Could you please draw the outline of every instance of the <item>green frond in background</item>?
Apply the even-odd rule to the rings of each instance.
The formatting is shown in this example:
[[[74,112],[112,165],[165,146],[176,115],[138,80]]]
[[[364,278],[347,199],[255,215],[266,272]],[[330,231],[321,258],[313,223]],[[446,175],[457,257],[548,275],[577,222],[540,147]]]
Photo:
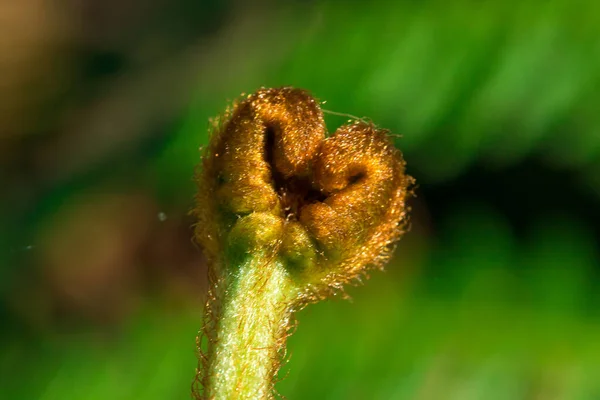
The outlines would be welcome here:
[[[429,180],[447,180],[459,174],[469,164],[481,158],[501,167],[515,163],[531,153],[543,153],[552,165],[577,169],[598,169],[600,115],[597,111],[600,100],[600,48],[596,39],[600,31],[600,5],[585,0],[572,3],[555,0],[550,2],[483,2],[475,4],[469,1],[377,2],[373,4],[328,2],[274,12],[272,24],[264,35],[273,37],[272,41],[251,44],[239,54],[240,66],[228,66],[229,79],[206,85],[214,76],[201,76],[198,104],[193,106],[192,129],[181,133],[181,140],[197,144],[206,142],[198,137],[198,132],[205,132],[206,121],[219,107],[205,105],[216,98],[235,98],[241,90],[250,91],[261,85],[268,86],[291,85],[309,88],[334,111],[343,110],[356,116],[366,116],[403,137],[399,143],[406,152],[417,155],[412,165]],[[242,67],[247,63],[258,64],[245,73]],[[271,48],[272,54],[267,56],[257,48]],[[242,42],[247,38],[239,37],[232,40]]]

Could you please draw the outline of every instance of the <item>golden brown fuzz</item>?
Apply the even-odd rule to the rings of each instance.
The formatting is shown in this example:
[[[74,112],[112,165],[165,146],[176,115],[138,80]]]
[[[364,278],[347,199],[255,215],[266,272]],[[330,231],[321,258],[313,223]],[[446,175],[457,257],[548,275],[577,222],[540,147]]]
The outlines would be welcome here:
[[[220,347],[228,334],[223,332],[228,317],[246,320],[240,313],[227,315],[228,301],[238,308],[232,288],[242,286],[241,282],[255,282],[256,296],[244,293],[244,307],[253,302],[260,310],[261,302],[275,300],[259,292],[278,279],[277,301],[283,308],[267,320],[279,328],[264,334],[273,336],[271,353],[282,351],[292,311],[328,295],[366,271],[367,267],[381,267],[389,257],[394,243],[405,231],[408,210],[405,204],[414,180],[406,174],[402,156],[389,139],[388,132],[364,121],[355,121],[341,127],[328,138],[319,104],[307,91],[286,87],[277,89],[262,89],[236,102],[215,122],[209,145],[204,152],[202,166],[197,176],[198,190],[195,212],[198,218],[195,237],[204,248],[209,259],[211,284],[206,311],[204,334],[208,339],[209,347],[199,376],[205,389],[204,398],[222,398],[214,374],[243,374],[249,372],[211,366],[212,360],[230,348]],[[243,378],[220,385],[237,385],[228,396],[243,398]],[[279,365],[275,361],[268,375],[273,379]]]

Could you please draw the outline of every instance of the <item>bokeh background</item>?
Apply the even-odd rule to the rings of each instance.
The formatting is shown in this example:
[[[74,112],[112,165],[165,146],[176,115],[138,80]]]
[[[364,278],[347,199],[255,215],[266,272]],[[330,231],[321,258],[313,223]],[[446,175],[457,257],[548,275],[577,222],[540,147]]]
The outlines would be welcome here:
[[[600,399],[600,264],[597,253],[600,224],[600,2],[589,0],[516,1],[359,1],[45,0],[4,0],[0,4],[0,393],[2,399],[188,399],[196,362],[195,337],[201,323],[206,270],[201,250],[191,241],[193,178],[199,147],[207,143],[208,121],[240,94],[265,86],[293,85],[311,90],[332,111],[364,116],[402,136],[396,140],[419,184],[413,204],[412,231],[403,239],[386,273],[374,272],[366,285],[347,289],[353,301],[332,299],[299,312],[299,328],[289,342],[291,357],[276,388],[289,399],[547,400]],[[330,131],[345,121],[344,117],[327,115]]]

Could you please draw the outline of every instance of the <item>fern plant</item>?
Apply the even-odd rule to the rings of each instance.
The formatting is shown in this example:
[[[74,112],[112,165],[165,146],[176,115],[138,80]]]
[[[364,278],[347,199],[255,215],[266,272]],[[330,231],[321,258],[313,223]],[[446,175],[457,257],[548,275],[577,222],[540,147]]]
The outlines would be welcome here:
[[[210,143],[203,155],[202,167],[197,177],[198,189],[195,212],[198,219],[195,236],[207,252],[210,284],[202,336],[206,338],[207,347],[201,354],[194,394],[198,399],[271,399],[274,392],[274,383],[294,319],[293,313],[308,304],[326,298],[365,273],[369,267],[382,267],[389,257],[395,243],[405,231],[407,216],[406,202],[413,179],[405,174],[403,157],[389,139],[388,132],[364,121],[355,121],[341,127],[328,138],[319,103],[307,91],[286,87],[278,89],[262,89],[238,101],[220,118],[215,121]]]

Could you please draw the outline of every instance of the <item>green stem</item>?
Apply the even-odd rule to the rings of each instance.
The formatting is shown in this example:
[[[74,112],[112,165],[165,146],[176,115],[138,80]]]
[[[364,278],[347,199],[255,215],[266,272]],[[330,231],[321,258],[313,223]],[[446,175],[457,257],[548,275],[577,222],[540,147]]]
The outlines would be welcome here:
[[[284,267],[279,261],[271,260],[264,254],[253,254],[240,265],[236,272],[231,274],[224,289],[224,295],[220,303],[220,310],[210,356],[210,362],[205,390],[208,398],[215,399],[268,399],[272,397],[274,379],[280,364],[280,352],[284,347],[291,315],[291,301],[293,297],[294,287]]]

